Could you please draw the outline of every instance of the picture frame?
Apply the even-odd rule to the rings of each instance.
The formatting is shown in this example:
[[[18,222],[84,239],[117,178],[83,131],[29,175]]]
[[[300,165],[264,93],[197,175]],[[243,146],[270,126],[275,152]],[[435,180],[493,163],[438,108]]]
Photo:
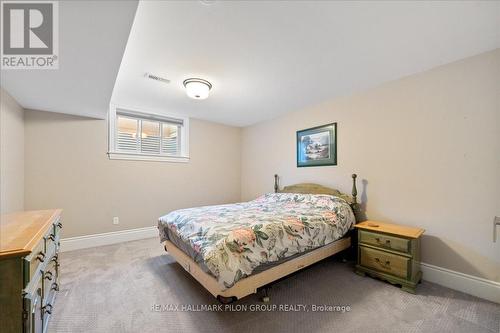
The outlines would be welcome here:
[[[297,154],[296,158],[298,167],[328,166],[337,165],[337,122],[328,124],[302,130],[296,132],[296,144]]]

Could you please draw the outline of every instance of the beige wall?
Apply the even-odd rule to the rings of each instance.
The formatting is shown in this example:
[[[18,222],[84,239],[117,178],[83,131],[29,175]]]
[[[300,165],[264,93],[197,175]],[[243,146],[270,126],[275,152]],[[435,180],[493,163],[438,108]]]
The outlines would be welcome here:
[[[26,111],[26,193],[25,197],[26,209],[63,208],[65,225],[64,237],[70,237],[156,225],[157,217],[176,209],[196,206],[240,201],[240,129],[192,119],[190,123],[190,151],[191,161],[187,163],[176,163],[110,160],[107,156],[107,125],[106,121],[38,111]],[[113,216],[120,217],[120,225],[112,225]]]
[[[24,209],[24,112],[21,107],[4,89],[0,88],[0,213],[7,213]]]
[[[368,218],[424,227],[427,231],[423,240],[422,256],[424,262],[500,282],[500,242],[492,243],[492,222],[495,215],[500,215],[500,49],[379,86],[369,91],[285,115],[277,119],[245,128],[242,133],[242,199],[246,200],[272,190],[274,172],[282,175],[282,185],[300,182],[314,182],[337,187],[350,194],[350,174],[356,172],[359,177],[359,190]],[[338,166],[303,168],[296,168],[295,131],[331,122],[338,122]]]
[[[492,243],[492,221],[494,215],[500,215],[500,49],[376,87],[366,92],[291,113],[271,121],[240,129],[192,119],[190,138],[190,164],[109,160],[106,155],[107,126],[105,121],[37,111],[25,111],[25,209],[60,207],[64,209],[65,237],[128,229],[154,225],[158,216],[179,208],[239,201],[253,198],[272,189],[272,174],[280,173],[283,185],[306,181],[337,187],[346,192],[350,192],[350,174],[355,171],[359,176],[359,195],[368,218],[424,227],[427,231],[423,241],[423,262],[500,282],[500,242]],[[295,130],[338,121],[338,167],[295,168]],[[13,188],[15,178],[16,199],[8,205],[22,207],[22,172],[21,148],[10,151],[19,167],[10,167],[8,182],[4,183],[4,171],[2,167],[2,204],[4,199],[4,188]],[[20,110],[13,100],[2,95],[2,117],[6,108]],[[120,217],[120,225],[112,225],[112,216]],[[15,124],[22,132],[22,118],[16,118]],[[2,120],[2,136],[7,133]]]

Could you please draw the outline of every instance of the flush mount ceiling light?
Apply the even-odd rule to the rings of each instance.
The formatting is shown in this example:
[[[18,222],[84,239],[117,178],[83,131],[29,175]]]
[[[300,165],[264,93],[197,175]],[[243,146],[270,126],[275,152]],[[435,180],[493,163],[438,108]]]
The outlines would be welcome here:
[[[195,99],[205,99],[209,96],[209,92],[212,87],[211,83],[205,80],[198,78],[190,78],[183,81],[183,84],[186,89],[186,92],[189,97]]]

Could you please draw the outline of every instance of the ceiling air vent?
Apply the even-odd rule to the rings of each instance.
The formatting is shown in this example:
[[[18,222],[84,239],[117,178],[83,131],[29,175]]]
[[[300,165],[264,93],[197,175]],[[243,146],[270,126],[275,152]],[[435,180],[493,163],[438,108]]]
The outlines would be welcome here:
[[[145,77],[150,79],[158,81],[164,83],[170,83],[170,80],[153,74],[151,73],[145,73]]]

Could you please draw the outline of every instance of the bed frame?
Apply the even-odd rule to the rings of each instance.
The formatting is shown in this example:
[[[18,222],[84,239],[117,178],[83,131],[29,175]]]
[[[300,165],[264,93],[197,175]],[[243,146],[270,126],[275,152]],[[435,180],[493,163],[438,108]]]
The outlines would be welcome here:
[[[350,234],[334,242],[311,251],[273,267],[256,274],[251,275],[238,281],[232,287],[222,291],[215,277],[204,271],[192,258],[187,255],[168,240],[164,242],[165,250],[176,259],[177,262],[214,296],[222,303],[229,303],[246,296],[257,292],[258,288],[262,287],[324,259],[337,253],[349,248],[351,245],[351,239]],[[345,198],[351,206],[355,213],[357,203],[356,174],[352,174],[352,197],[342,193],[338,190],[311,183],[304,183],[287,186],[279,191],[279,179],[278,175],[274,175],[274,189],[275,193],[284,193],[327,194],[339,196]]]

